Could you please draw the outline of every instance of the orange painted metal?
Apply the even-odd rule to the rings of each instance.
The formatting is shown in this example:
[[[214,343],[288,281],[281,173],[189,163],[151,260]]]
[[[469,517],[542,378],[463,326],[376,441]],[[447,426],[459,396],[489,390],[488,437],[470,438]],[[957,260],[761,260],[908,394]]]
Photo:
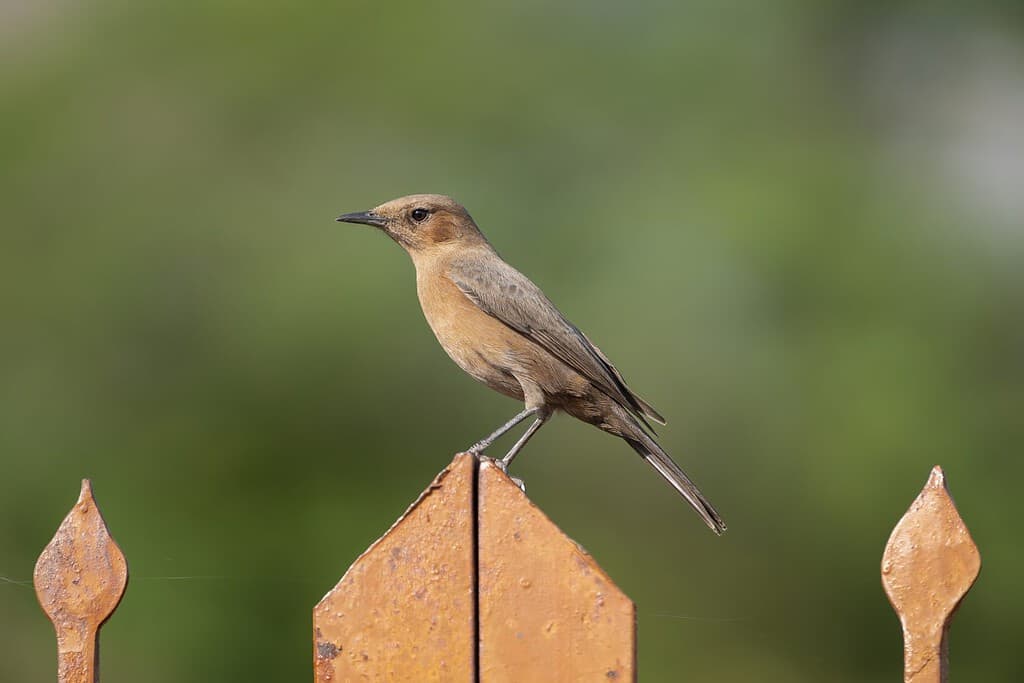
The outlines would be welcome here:
[[[943,683],[948,678],[948,655],[947,634],[953,614],[979,574],[981,565],[979,552],[948,493],[942,469],[935,466],[923,490],[894,529],[884,552],[882,564],[882,582],[890,601],[901,620],[904,636],[904,683]]]
[[[313,611],[315,683],[355,681],[476,681],[475,529],[476,458],[465,454],[457,456],[391,529],[359,558]]]
[[[84,480],[78,500],[38,559],[34,573],[35,590],[41,606],[54,625],[58,644],[58,683],[96,683],[98,679],[98,634],[101,626],[115,610],[125,591],[128,575],[125,557],[110,534],[93,497],[89,480]]]
[[[560,681],[636,681],[636,614],[633,602],[622,593],[588,553],[561,532],[494,463],[485,461],[480,467],[479,496],[479,548],[480,680],[486,683]]]

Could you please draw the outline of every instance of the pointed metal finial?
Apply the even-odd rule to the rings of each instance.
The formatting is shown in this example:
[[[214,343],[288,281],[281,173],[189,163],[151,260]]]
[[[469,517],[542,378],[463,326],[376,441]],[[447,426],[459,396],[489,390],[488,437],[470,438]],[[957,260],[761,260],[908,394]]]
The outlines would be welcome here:
[[[58,683],[98,683],[98,630],[119,604],[127,585],[127,567],[125,557],[110,535],[93,497],[90,483],[87,479],[82,482],[81,492],[78,500],[38,559],[34,573],[34,584],[41,607],[55,626],[58,645]]]
[[[944,683],[948,675],[948,648],[946,636],[953,614],[977,578],[981,564],[979,552],[947,491],[944,475],[940,467],[935,465],[924,488],[894,529],[884,552],[882,564],[882,582],[886,593],[902,623],[904,635],[904,683]]]

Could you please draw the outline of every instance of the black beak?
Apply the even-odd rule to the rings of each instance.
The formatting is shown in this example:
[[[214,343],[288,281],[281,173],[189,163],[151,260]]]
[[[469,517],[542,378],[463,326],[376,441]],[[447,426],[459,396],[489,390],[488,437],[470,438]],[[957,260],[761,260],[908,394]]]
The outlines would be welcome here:
[[[381,228],[385,227],[387,222],[385,218],[370,211],[365,212],[360,212],[350,213],[339,216],[336,220],[338,222],[344,222],[358,224],[363,224]]]

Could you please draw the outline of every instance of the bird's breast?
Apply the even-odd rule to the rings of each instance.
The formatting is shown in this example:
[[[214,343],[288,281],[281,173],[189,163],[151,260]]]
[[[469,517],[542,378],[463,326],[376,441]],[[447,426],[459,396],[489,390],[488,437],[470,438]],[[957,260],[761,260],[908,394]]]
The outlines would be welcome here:
[[[425,318],[442,347],[452,360],[471,376],[500,392],[518,399],[523,399],[522,389],[514,374],[516,364],[513,352],[518,334],[477,307],[444,273],[417,267],[417,292]]]

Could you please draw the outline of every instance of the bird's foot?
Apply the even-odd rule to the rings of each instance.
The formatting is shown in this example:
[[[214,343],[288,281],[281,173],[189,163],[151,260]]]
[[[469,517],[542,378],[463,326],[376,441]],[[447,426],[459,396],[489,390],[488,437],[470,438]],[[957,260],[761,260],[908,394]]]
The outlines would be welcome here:
[[[526,484],[522,479],[514,477],[510,477],[511,481],[518,486],[519,489],[525,493],[526,491]]]
[[[474,444],[464,451],[479,458],[490,444],[481,441]]]

